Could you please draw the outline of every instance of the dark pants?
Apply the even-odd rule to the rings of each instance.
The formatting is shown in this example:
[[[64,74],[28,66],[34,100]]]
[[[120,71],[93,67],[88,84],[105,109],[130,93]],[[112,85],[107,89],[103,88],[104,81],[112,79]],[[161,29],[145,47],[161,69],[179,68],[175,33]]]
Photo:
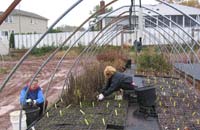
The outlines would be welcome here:
[[[123,93],[123,98],[126,99],[131,100],[131,95],[135,95],[135,88],[136,88],[138,87],[131,84],[123,84],[122,89],[124,90]]]
[[[45,102],[45,109],[44,106],[44,102],[36,105],[41,108],[40,109],[39,115],[42,115],[43,113],[43,108],[45,112],[45,110],[46,110],[48,103],[47,99]]]
[[[131,84],[124,84],[120,87],[124,90],[135,90],[135,88],[138,87]]]

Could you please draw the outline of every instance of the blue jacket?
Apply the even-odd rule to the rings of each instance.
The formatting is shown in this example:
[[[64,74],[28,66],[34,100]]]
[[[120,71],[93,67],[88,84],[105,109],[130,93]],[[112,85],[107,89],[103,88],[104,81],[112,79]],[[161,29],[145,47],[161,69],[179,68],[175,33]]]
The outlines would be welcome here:
[[[20,96],[20,104],[22,105],[26,105],[26,99],[30,99],[29,98],[33,100],[36,100],[36,103],[39,104],[44,102],[44,98],[43,93],[40,87],[39,86],[36,90],[32,91],[29,90],[27,94],[27,96],[25,100],[26,91],[28,87],[29,86],[25,86],[21,91]]]

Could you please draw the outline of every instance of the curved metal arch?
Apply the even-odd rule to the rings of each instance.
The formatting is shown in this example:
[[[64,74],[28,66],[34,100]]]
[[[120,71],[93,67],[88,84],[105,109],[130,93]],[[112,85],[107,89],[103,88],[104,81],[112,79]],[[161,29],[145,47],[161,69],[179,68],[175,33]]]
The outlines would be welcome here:
[[[168,36],[172,37],[173,40],[179,45],[189,60],[189,57],[185,51],[185,49],[177,42],[175,38],[173,38],[173,36],[172,36],[160,26],[158,24],[157,28],[158,27],[166,33],[168,34]],[[187,42],[183,41],[185,40],[183,39],[172,29],[168,27],[167,28],[174,33],[187,45],[188,45]],[[155,25],[157,25],[155,23],[147,19],[144,20],[147,20]],[[167,26],[164,22],[159,20],[159,22],[161,22],[163,24]],[[149,16],[152,18],[153,18],[155,17]],[[172,45],[174,45],[173,43]],[[191,61],[190,62],[191,64]]]
[[[36,77],[40,72],[42,69],[51,59],[61,48],[79,29],[90,19],[100,11],[102,10],[100,8],[100,10],[96,12],[83,22],[69,37],[50,55],[44,63],[43,61],[43,63],[34,75],[30,82],[30,86],[31,85]],[[41,39],[40,41],[38,39],[38,41],[33,47],[29,49],[29,51],[25,54],[20,61],[23,61],[21,62],[20,62],[14,67],[15,69],[15,70],[10,72],[13,72],[9,74],[10,76],[6,79],[1,88],[3,88],[7,82],[16,70],[19,66],[20,65],[32,50],[35,46],[37,46],[36,44],[37,44],[44,38],[42,36]],[[104,8],[117,1],[118,0],[114,0],[112,1],[103,7]],[[65,16],[64,13],[61,18],[57,21],[54,23],[57,24],[56,22],[57,22]],[[26,97],[29,90],[29,87],[26,91],[25,97]],[[44,37],[47,34],[50,29],[45,33],[45,35],[43,35]],[[21,116],[22,116],[20,113],[20,126],[21,124]],[[66,12],[70,12],[73,8],[70,8],[69,11]],[[78,4],[76,4],[71,7],[74,7]],[[23,109],[19,110],[22,111],[22,110]],[[44,104],[45,106],[45,103]]]
[[[145,29],[144,28],[144,32],[151,36],[152,37],[157,41],[157,44],[159,47],[161,51],[162,45],[161,45],[158,43],[162,41],[158,40],[160,39],[154,36],[156,35],[154,35]],[[170,54],[170,53],[167,47],[165,46],[162,47],[165,48],[165,51],[166,49],[169,54]],[[175,55],[175,57],[176,57],[176,56]]]
[[[180,29],[188,36],[194,41],[195,41],[196,44],[200,46],[200,44],[189,34],[179,25],[165,16],[159,13],[158,12],[151,9],[147,8],[143,6],[141,7],[148,10],[149,10],[155,13],[160,15],[161,16],[174,24]],[[199,63],[200,63],[200,59],[199,58],[194,51],[193,48],[189,47],[191,51],[192,51]]]
[[[49,28],[38,40],[23,56],[20,60],[13,68],[4,81],[0,87],[0,93],[8,81],[14,73],[27,57],[30,53],[39,43],[47,34],[62,18],[66,15],[74,8],[80,3],[84,0],[79,0],[75,3],[62,14]]]
[[[64,86],[66,86],[66,83],[68,82],[66,82],[69,77],[72,70],[72,69],[76,67],[76,64],[78,64],[80,60],[80,59],[84,53],[92,47],[93,47],[94,44],[89,44],[88,47],[83,50],[76,59],[73,64],[70,68],[67,74],[66,73],[66,78],[64,82],[64,84],[62,88],[62,92],[64,92],[63,89],[64,91]],[[94,39],[89,43],[94,43],[92,42],[96,39]]]
[[[160,28],[170,36],[177,42],[175,43],[178,43],[171,35],[164,30],[160,27],[158,28]],[[175,33],[185,42],[178,34],[171,29],[169,29]],[[187,54],[184,49],[183,49],[181,45],[180,45],[183,51],[185,52],[185,53],[187,57]],[[150,23],[151,21],[154,25],[155,23],[154,24],[151,20]],[[161,22],[163,23],[162,20]],[[151,15],[151,17],[152,17],[152,16]],[[153,16],[153,18],[154,18],[154,17]],[[187,44],[187,43],[186,42],[186,44]],[[172,43],[172,45],[173,45],[173,44]],[[178,45],[179,45],[180,44],[178,44]],[[180,54],[179,53],[179,55],[180,55]]]
[[[74,45],[78,42],[83,35],[87,33],[86,32],[88,32],[92,27],[93,26],[89,27],[85,32],[84,30],[84,33],[81,34],[78,39],[74,42],[70,48],[67,48],[69,49],[65,51],[65,53],[60,60],[56,66],[56,67],[53,73],[52,74],[51,78],[50,76],[50,81],[48,85],[45,93],[45,98],[47,93],[47,92],[52,81],[54,76],[60,65],[63,60],[69,51],[73,46]],[[100,20],[96,21],[97,24],[101,19],[98,19]],[[91,43],[95,40],[93,40],[89,43]],[[107,16],[108,15],[104,16],[103,18]],[[123,15],[123,14],[124,13],[120,14]],[[98,36],[97,34],[96,38]],[[122,8],[117,8],[120,9]]]
[[[155,0],[162,3],[170,7],[184,15],[191,19],[191,20],[200,26],[200,22],[199,22],[195,19],[185,13],[171,5],[166,2],[159,0]]]
[[[71,66],[69,71],[68,72],[65,77],[66,77],[64,81],[63,87],[62,88],[62,92],[60,97],[62,97],[64,90],[64,86],[66,86],[68,82],[67,81],[70,75],[73,68],[77,66],[75,65],[78,64],[80,60],[79,60],[84,53],[83,51],[81,54],[80,53],[78,59],[76,59],[72,66]],[[90,47],[91,47],[91,46],[90,45]]]

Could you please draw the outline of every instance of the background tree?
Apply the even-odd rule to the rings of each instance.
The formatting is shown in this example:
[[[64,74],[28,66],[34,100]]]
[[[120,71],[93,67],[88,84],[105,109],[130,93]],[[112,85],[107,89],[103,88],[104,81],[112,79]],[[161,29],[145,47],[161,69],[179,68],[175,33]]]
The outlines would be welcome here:
[[[9,47],[11,48],[15,48],[15,42],[14,37],[14,33],[11,33],[9,41]]]
[[[54,33],[65,32],[70,32],[74,31],[77,27],[76,26],[62,25],[60,26],[59,26],[54,29],[50,30],[50,33]],[[86,29],[84,28],[80,28],[80,31],[84,31]]]
[[[90,22],[90,23],[95,23],[97,20],[99,15],[103,14],[101,10],[98,14],[96,14]],[[91,15],[100,10],[100,5],[96,5],[93,9],[94,10],[90,11],[90,15]],[[100,27],[98,22],[96,25],[95,24],[92,30],[92,31],[96,31],[100,30]],[[105,8],[105,13],[107,13],[113,10],[113,8],[111,7],[109,8]],[[93,24],[91,24],[91,25],[92,25]]]
[[[198,0],[186,0],[188,1],[184,1],[179,4],[184,5],[192,7],[200,8],[200,5]]]
[[[177,2],[177,0],[168,0],[169,3],[176,3],[187,6],[193,7],[200,8],[200,4],[198,0],[188,0],[186,1],[184,0]]]

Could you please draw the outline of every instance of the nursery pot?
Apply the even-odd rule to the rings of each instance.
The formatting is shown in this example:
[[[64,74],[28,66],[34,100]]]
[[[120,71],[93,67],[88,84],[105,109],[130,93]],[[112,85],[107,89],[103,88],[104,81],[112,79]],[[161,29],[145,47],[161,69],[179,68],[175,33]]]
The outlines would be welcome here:
[[[125,66],[127,68],[131,68],[132,60],[130,59],[128,59]]]
[[[12,112],[8,115],[10,115],[10,119],[12,126],[13,130],[19,130],[20,120],[20,110],[17,110]],[[26,116],[25,111],[22,110],[21,119],[21,130],[26,130],[27,128],[26,120]]]
[[[26,122],[27,122],[27,126],[31,125],[33,122],[39,118],[40,107],[34,106],[25,106],[27,107],[23,107],[23,108],[25,111],[27,119]]]
[[[139,106],[143,106],[148,107],[155,106],[156,95],[155,88],[156,87],[140,87],[142,88],[137,88],[136,87],[135,92],[137,96],[137,101],[139,105]]]

